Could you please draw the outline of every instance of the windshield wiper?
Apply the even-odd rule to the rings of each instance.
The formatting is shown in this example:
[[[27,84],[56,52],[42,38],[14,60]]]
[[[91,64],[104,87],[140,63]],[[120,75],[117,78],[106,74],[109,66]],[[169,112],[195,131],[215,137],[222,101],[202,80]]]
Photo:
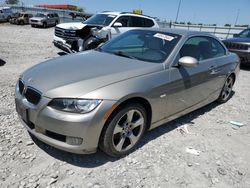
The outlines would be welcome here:
[[[136,57],[128,55],[129,54],[125,54],[121,51],[116,51],[118,52],[114,52],[112,53],[119,56],[126,57],[132,59],[138,59]]]

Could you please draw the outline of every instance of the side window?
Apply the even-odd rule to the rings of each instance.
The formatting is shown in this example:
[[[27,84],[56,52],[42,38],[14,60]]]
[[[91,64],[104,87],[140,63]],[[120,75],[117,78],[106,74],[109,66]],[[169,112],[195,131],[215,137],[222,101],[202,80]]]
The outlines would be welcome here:
[[[219,42],[212,38],[208,37],[193,37],[189,39],[188,39],[183,46],[180,51],[180,57],[189,56],[196,58],[199,62],[200,61],[212,58],[219,57],[225,55],[225,50],[221,44]]]
[[[116,21],[116,22],[120,22],[121,23],[123,27],[129,27],[129,16],[123,16],[119,17]]]
[[[28,14],[24,14],[24,17],[27,18],[28,18]]]
[[[188,39],[183,46],[180,51],[180,58],[186,56],[190,56],[197,59],[198,60],[202,60],[200,49],[200,45],[198,45],[204,43],[208,42],[205,38],[201,37],[193,37],[189,39]]]
[[[144,19],[140,17],[131,16],[131,27],[144,27]]]
[[[226,54],[226,50],[224,48],[216,39],[210,38],[210,39],[212,43],[212,54],[214,58],[216,57],[220,57],[225,55]]]
[[[250,37],[250,29],[246,29],[248,30],[244,30],[238,35],[241,37]]]
[[[145,17],[144,21],[145,23],[145,27],[150,27],[154,26],[154,22],[150,19],[146,19]]]

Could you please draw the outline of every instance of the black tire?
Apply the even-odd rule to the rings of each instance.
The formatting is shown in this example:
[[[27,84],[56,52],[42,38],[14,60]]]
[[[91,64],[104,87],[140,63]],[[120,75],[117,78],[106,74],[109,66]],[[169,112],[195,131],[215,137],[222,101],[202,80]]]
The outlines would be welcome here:
[[[58,23],[58,22],[57,20],[55,23],[55,27]]]
[[[47,23],[45,22],[43,22],[43,28],[47,28]]]
[[[89,50],[97,48],[101,43],[101,41],[97,41],[94,37],[90,37],[84,42],[83,46],[83,50]]]
[[[143,106],[139,104],[135,104],[131,103],[124,106],[115,112],[108,121],[105,126],[102,132],[99,143],[100,149],[110,156],[115,157],[121,157],[128,154],[136,148],[136,146],[145,132],[147,123],[147,116],[146,111]]]
[[[9,22],[11,18],[11,16],[8,16],[7,18],[7,22]]]
[[[219,97],[217,101],[220,103],[224,103],[228,101],[230,98],[232,94],[232,89],[235,81],[235,77],[232,75],[230,75],[226,80],[223,87]]]

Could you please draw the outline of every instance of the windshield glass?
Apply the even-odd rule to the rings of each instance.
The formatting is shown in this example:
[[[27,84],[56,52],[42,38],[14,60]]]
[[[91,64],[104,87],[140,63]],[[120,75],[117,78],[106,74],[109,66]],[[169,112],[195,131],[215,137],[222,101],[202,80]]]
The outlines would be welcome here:
[[[47,17],[43,14],[39,13],[35,15],[37,16],[35,17]]]
[[[245,30],[240,33],[239,32],[239,37],[246,38],[244,37],[250,38],[250,29],[247,29]]]
[[[131,30],[119,36],[107,43],[102,46],[99,50],[102,51],[129,58],[150,62],[156,63],[160,63],[164,62],[178,42],[181,36],[176,34],[170,33],[161,32],[146,30]]]
[[[105,14],[96,14],[85,21],[82,23],[86,24],[95,25],[100,25],[107,26],[113,21],[116,16],[115,15]]]

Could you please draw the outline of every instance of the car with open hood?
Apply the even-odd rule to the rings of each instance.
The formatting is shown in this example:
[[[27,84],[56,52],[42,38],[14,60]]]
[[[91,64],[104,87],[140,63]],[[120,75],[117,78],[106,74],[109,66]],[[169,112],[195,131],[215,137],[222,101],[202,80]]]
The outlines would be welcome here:
[[[109,41],[97,49],[64,56],[52,59],[36,65],[25,71],[18,80],[15,91],[16,108],[21,121],[27,130],[34,136],[46,143],[60,149],[75,153],[93,153],[99,148],[109,155],[117,157],[125,155],[134,150],[145,132],[215,101],[223,103],[230,99],[233,87],[239,71],[239,59],[237,55],[228,51],[220,40],[211,34],[201,32],[171,29],[154,29],[139,29],[131,30]]]

